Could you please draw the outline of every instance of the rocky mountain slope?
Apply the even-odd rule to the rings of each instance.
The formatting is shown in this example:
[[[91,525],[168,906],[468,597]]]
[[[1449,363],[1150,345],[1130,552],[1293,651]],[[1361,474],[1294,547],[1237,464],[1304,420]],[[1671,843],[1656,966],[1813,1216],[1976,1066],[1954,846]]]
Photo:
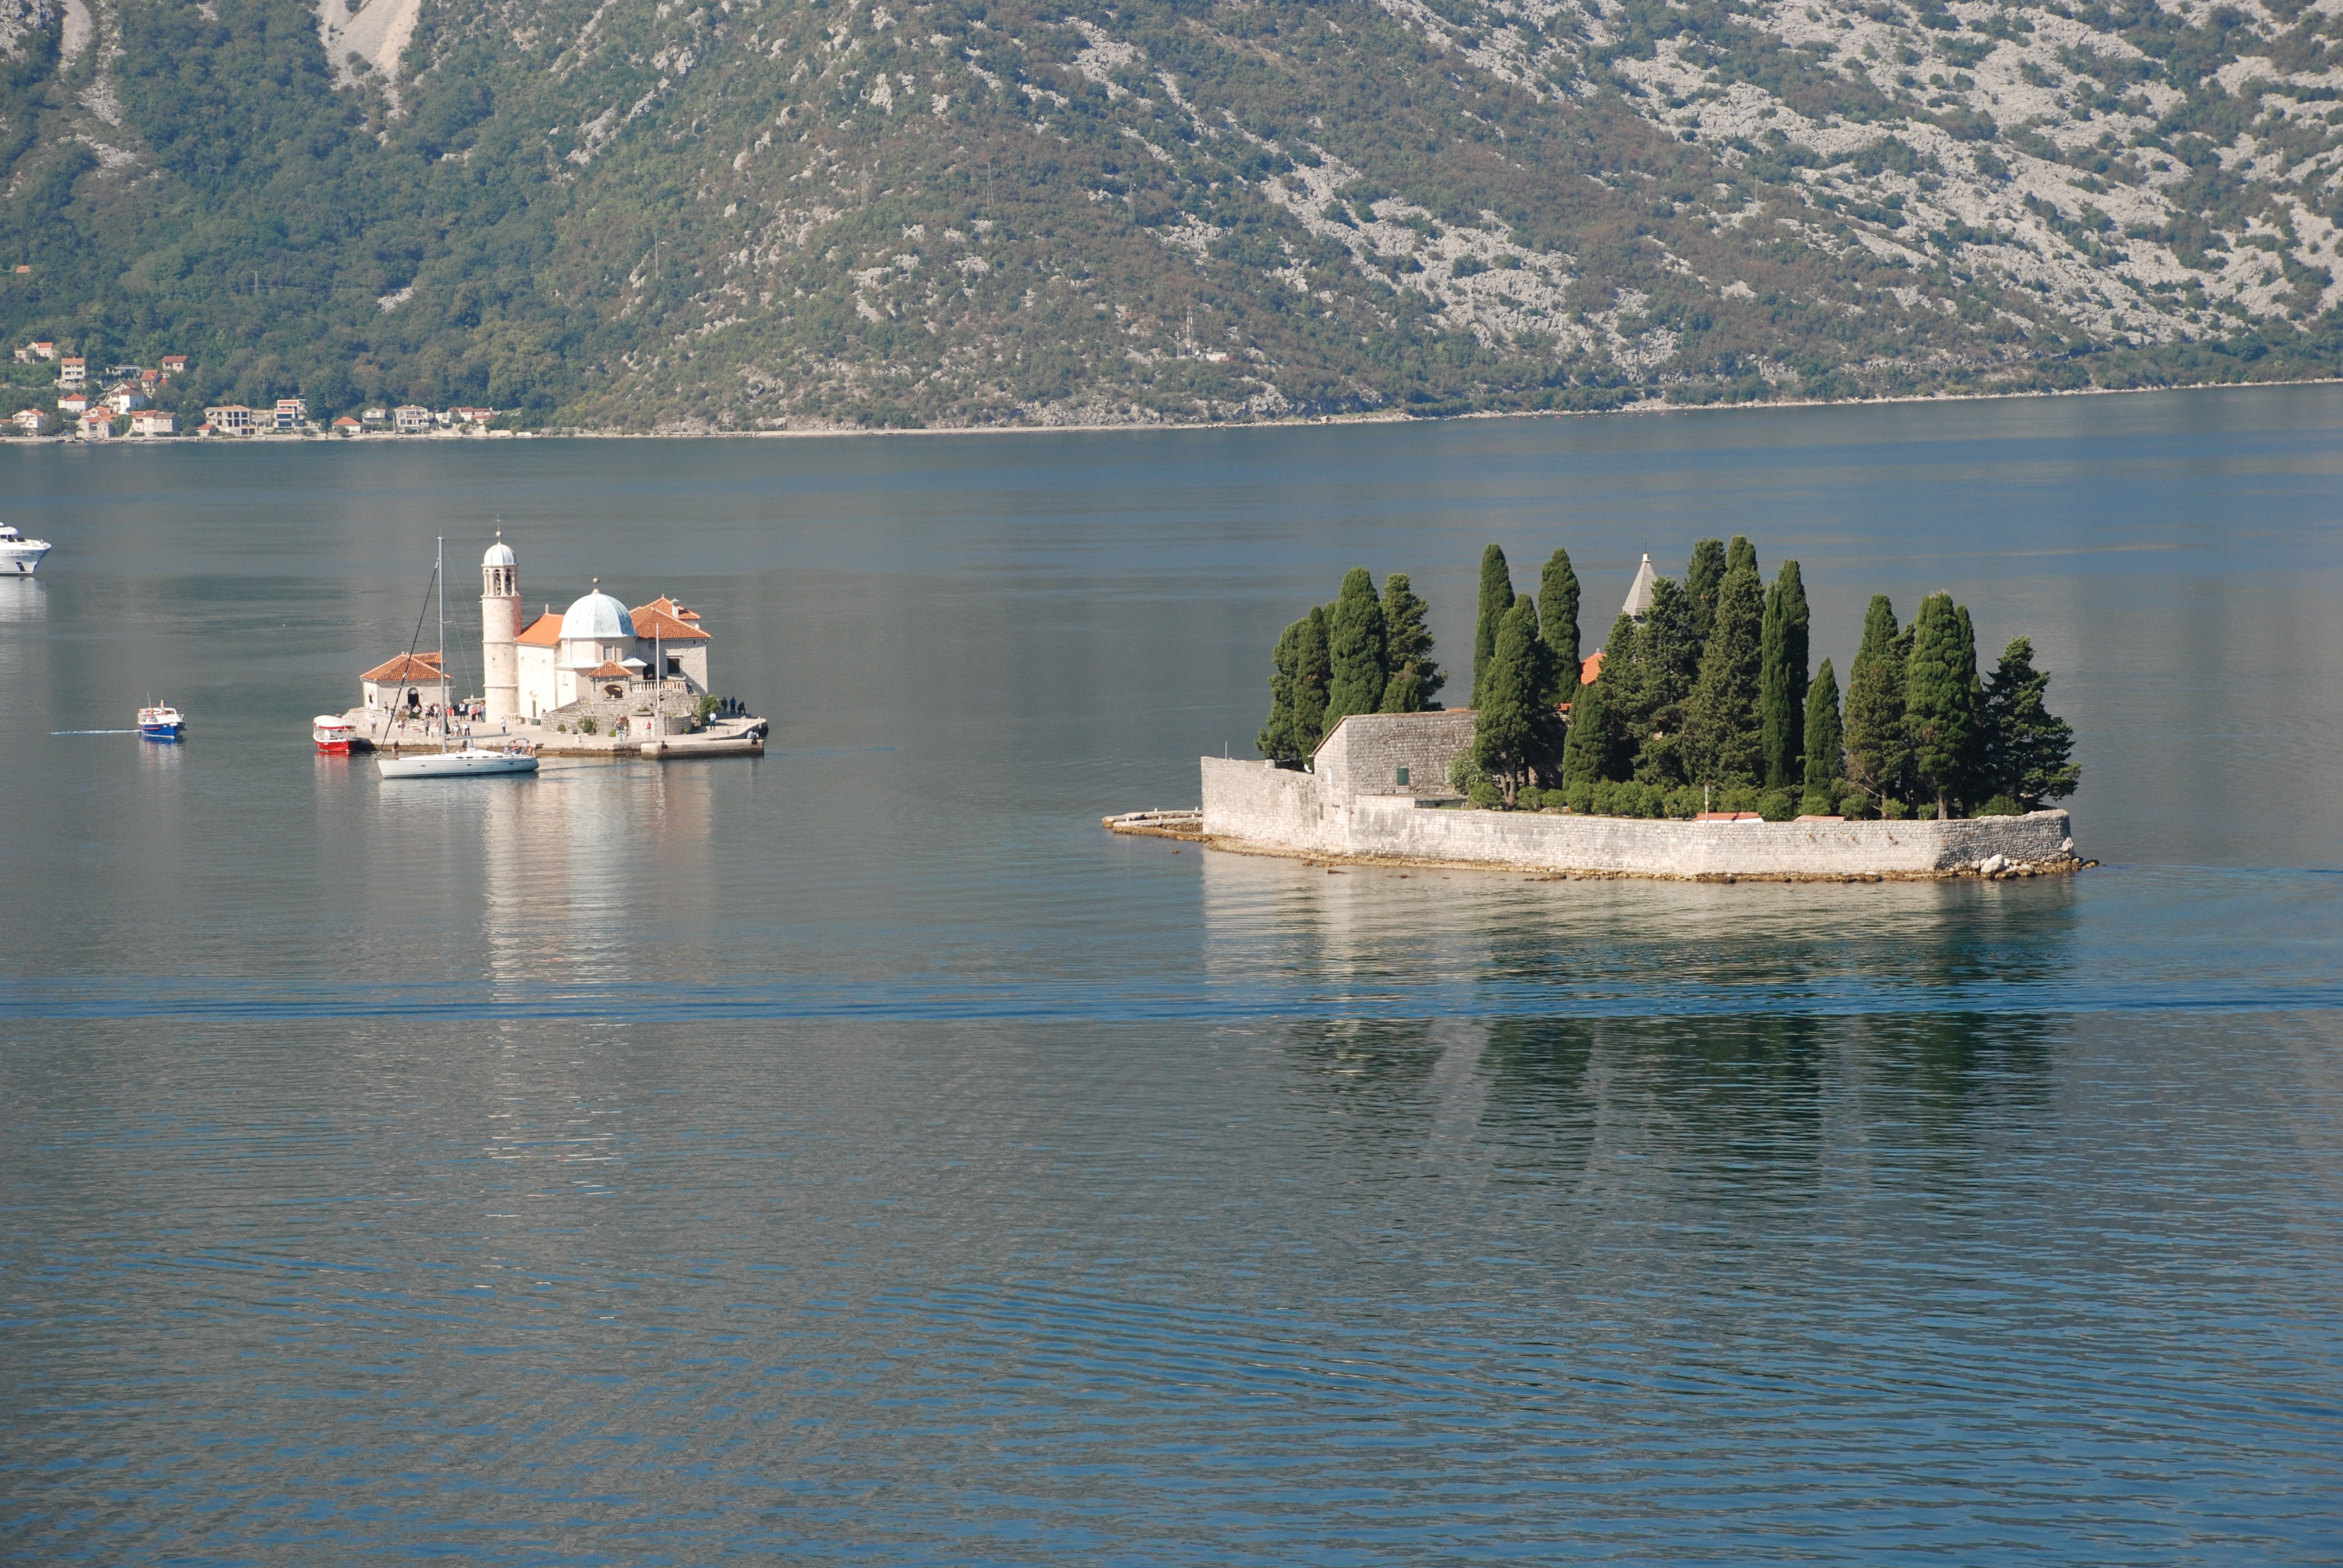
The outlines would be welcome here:
[[[488,401],[554,427],[693,428],[1222,419],[1367,410],[1577,407],[2331,375],[2338,360],[2338,222],[2343,222],[2343,5],[2007,5],[1984,0],[1151,0],[1072,12],[1027,0],[0,0],[0,313],[17,339],[45,332],[101,357],[197,357],[189,401],[302,390],[326,414],[366,400]]]

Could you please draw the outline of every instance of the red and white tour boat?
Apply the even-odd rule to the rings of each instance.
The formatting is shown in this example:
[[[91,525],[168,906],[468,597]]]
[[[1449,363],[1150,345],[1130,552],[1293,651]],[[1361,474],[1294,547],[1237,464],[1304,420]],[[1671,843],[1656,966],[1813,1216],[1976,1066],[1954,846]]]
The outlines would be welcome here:
[[[318,752],[344,756],[349,753],[356,727],[340,716],[324,715],[313,719],[313,738]]]

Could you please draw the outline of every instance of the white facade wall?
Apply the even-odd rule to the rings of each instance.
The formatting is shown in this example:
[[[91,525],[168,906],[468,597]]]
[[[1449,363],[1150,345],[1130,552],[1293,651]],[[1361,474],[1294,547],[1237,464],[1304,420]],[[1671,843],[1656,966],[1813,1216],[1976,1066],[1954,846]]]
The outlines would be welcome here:
[[[562,705],[558,698],[558,675],[555,647],[522,644],[517,648],[517,671],[516,716],[534,719],[538,714]]]

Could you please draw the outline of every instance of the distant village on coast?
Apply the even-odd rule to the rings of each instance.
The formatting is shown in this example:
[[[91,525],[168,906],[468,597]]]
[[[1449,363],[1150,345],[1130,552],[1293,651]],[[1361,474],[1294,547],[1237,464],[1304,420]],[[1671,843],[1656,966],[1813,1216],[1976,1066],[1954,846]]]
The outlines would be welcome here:
[[[518,432],[496,427],[503,410],[470,406],[435,409],[417,405],[369,407],[321,423],[299,396],[280,397],[264,408],[232,403],[206,406],[193,430],[185,430],[180,414],[169,407],[175,383],[187,378],[191,362],[184,354],[165,354],[153,367],[126,363],[95,367],[84,357],[61,353],[55,340],[40,339],[17,347],[13,357],[16,365],[55,365],[54,409],[35,403],[9,416],[9,438],[101,440],[177,437],[278,438],[513,437]]]

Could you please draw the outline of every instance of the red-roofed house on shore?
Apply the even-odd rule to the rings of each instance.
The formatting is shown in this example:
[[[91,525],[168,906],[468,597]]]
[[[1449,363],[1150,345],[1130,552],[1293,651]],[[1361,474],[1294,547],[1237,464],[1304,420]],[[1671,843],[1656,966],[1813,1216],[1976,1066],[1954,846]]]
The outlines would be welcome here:
[[[439,653],[401,654],[363,673],[360,678],[365,708],[371,711],[417,710],[438,700],[437,692],[443,673]]]

